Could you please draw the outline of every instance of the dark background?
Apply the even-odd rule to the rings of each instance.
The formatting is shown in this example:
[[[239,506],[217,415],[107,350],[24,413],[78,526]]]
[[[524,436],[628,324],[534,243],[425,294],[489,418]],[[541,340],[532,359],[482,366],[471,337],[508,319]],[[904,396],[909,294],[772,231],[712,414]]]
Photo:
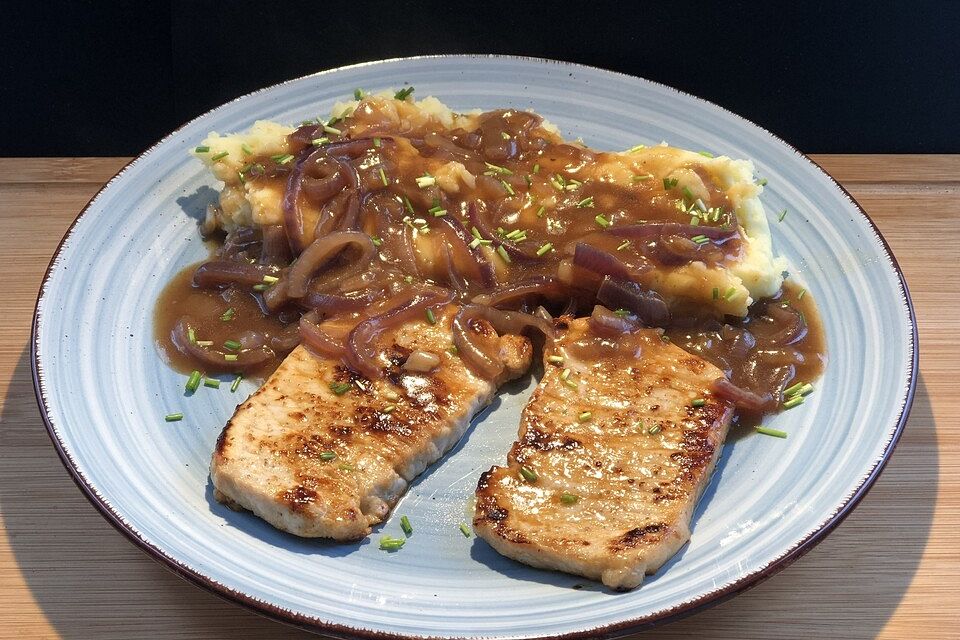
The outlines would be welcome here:
[[[403,2],[259,2],[20,2],[7,6],[0,27],[0,111],[3,123],[0,156],[133,155],[203,111],[254,89],[319,70],[379,58],[438,53],[509,53],[574,61],[649,78],[709,99],[762,125],[807,152],[960,152],[960,2],[753,3],[615,2]]]

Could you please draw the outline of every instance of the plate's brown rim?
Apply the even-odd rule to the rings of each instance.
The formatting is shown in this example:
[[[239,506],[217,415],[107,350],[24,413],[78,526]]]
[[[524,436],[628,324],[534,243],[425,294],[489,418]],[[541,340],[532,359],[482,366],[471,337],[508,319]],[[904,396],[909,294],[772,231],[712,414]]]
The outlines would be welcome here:
[[[30,338],[32,379],[40,413],[48,434],[62,462],[80,490],[108,522],[150,557],[180,577],[224,599],[270,619],[309,631],[330,634],[344,638],[363,638],[371,640],[401,640],[411,637],[389,632],[356,628],[299,614],[257,599],[223,585],[177,560],[146,540],[100,497],[95,489],[81,474],[51,422],[47,400],[40,382],[41,367],[38,351],[39,306],[48,281],[65,243],[92,203],[134,164],[157,147],[197,120],[234,102],[293,82],[355,68],[405,60],[463,58],[503,58],[587,69],[634,79],[639,78],[627,74],[582,64],[528,56],[485,54],[441,54],[386,59],[339,67],[295,78],[245,94],[205,112],[180,126],[127,163],[89,200],[68,228],[58,245],[43,276],[34,310]],[[678,620],[720,603],[759,584],[805,555],[843,521],[869,491],[891,457],[908,419],[916,391],[919,361],[919,338],[914,305],[901,267],[888,243],[875,223],[848,190],[812,159],[775,134],[745,118],[714,103],[658,82],[643,80],[705,103],[750,124],[785,146],[819,170],[840,190],[872,227],[899,279],[902,300],[906,305],[912,332],[911,353],[906,394],[895,429],[882,454],[854,491],[819,528],[763,568],[740,577],[735,582],[669,609],[629,620],[587,630],[548,636],[515,636],[526,640],[576,640],[617,636]],[[420,635],[421,640],[451,640],[446,637]]]

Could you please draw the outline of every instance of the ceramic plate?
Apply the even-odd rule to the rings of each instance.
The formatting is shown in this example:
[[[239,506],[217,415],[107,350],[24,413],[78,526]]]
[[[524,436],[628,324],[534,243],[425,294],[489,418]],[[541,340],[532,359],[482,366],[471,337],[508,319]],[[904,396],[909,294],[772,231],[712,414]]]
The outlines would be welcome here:
[[[104,516],[141,548],[193,583],[274,618],[342,636],[510,638],[613,635],[685,614],[752,586],[803,554],[838,524],[869,488],[890,455],[906,419],[916,380],[916,328],[906,287],[892,254],[873,224],[851,197],[809,159],[761,128],[714,105],[659,84],[598,69],[550,61],[504,57],[446,56],[384,61],[318,73],[242,97],[189,122],[129,164],[89,204],[65,237],[43,283],[34,323],[36,392],[53,442],[78,484]],[[495,404],[479,416],[456,449],[416,480],[394,512],[409,515],[417,531],[400,553],[384,553],[375,542],[339,545],[281,534],[253,516],[230,511],[214,501],[206,467],[218,433],[235,406],[255,388],[247,382],[234,394],[226,386],[183,397],[184,377],[163,365],[152,341],[152,308],[159,291],[176,271],[208,255],[196,232],[197,217],[218,186],[187,153],[210,131],[237,132],[264,118],[293,123],[323,114],[358,87],[375,90],[413,84],[417,96],[436,95],[456,109],[532,108],[559,126],[565,136],[605,150],[668,140],[672,145],[752,160],[769,183],[761,198],[769,212],[790,211],[782,223],[771,213],[774,244],[820,302],[831,361],[816,393],[801,407],[770,419],[769,425],[789,432],[789,439],[749,436],[726,446],[713,480],[696,511],[691,542],[638,590],[618,594],[581,578],[529,568],[498,556],[485,542],[459,533],[479,474],[504,457],[517,431],[519,413],[532,384],[508,387]],[[165,424],[163,416],[179,410],[186,414],[183,422]],[[399,533],[398,514],[377,529]]]

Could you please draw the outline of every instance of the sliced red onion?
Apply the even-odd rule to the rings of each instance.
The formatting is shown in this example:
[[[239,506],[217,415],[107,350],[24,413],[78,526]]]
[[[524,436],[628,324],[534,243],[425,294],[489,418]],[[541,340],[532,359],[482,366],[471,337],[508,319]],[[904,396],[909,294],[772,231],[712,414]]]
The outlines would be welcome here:
[[[775,408],[775,402],[773,397],[769,392],[761,395],[734,385],[731,381],[724,377],[720,377],[713,381],[711,386],[713,393],[722,399],[731,402],[738,408],[751,413],[761,413]]]
[[[201,288],[216,288],[228,286],[234,284],[248,285],[252,286],[264,282],[264,276],[271,276],[277,273],[276,269],[266,265],[260,265],[224,260],[217,260],[201,264],[195,271],[193,277],[194,285]]]
[[[287,179],[282,205],[284,227],[289,242],[294,255],[299,255],[306,247],[307,242],[302,213],[300,209],[299,202],[306,163],[313,157],[323,153],[320,149],[311,151],[308,147],[297,160]]]
[[[676,223],[655,223],[613,226],[607,229],[606,234],[638,240],[652,240],[669,235],[676,235],[689,238],[694,236],[703,235],[713,241],[726,241],[739,235],[735,214],[731,214],[731,222],[730,227],[723,227],[703,225],[692,225]]]
[[[314,153],[304,162],[301,183],[301,191],[309,200],[318,205],[327,201],[336,194],[341,192],[346,183],[346,179],[342,164],[339,160],[327,156],[323,153]]]
[[[504,364],[494,351],[499,344],[498,335],[511,334],[521,334],[526,328],[534,328],[548,337],[553,337],[555,333],[553,325],[544,319],[533,315],[512,311],[503,311],[486,306],[473,304],[463,306],[456,315],[452,323],[453,341],[461,357],[477,374],[486,379],[495,379],[503,372]],[[487,333],[481,320],[486,321],[496,333]]]
[[[537,297],[555,300],[566,300],[570,294],[570,290],[566,285],[556,278],[548,276],[538,276],[499,288],[493,293],[477,295],[473,299],[473,303],[499,308],[515,308],[521,304]]]
[[[299,322],[295,322],[288,325],[270,337],[270,347],[277,353],[287,353],[293,350],[301,341],[301,335],[299,329]]]
[[[607,337],[613,337],[632,332],[638,329],[639,325],[628,317],[621,317],[609,309],[601,305],[595,305],[589,321],[590,326],[593,331],[599,335]]]
[[[610,276],[623,280],[633,280],[635,276],[634,271],[614,255],[587,243],[577,242],[574,251],[573,264],[601,276]]]
[[[614,309],[625,309],[635,316],[644,326],[665,327],[669,325],[671,316],[667,304],[658,293],[643,288],[637,283],[605,276],[597,293],[597,300],[608,307]]]
[[[301,298],[307,293],[309,282],[315,273],[342,250],[349,246],[357,246],[362,253],[352,265],[351,274],[361,270],[369,264],[375,252],[375,248],[370,237],[363,233],[351,231],[332,233],[327,236],[316,240],[302,252],[294,265],[290,268],[287,281],[288,295],[293,298]]]
[[[458,219],[452,216],[443,216],[438,220],[449,229],[448,237],[453,236],[461,252],[469,257],[477,267],[480,277],[480,282],[483,287],[491,287],[496,284],[494,267],[479,248],[471,249],[470,245],[474,239]]]
[[[298,300],[298,304],[304,308],[314,310],[324,315],[331,315],[359,311],[367,307],[380,295],[380,291],[374,290],[369,290],[357,295],[350,296],[311,291]]]
[[[206,208],[204,218],[199,225],[199,231],[202,238],[207,239],[211,237],[216,232],[218,228],[217,220],[219,207],[213,203],[209,203]]]
[[[377,351],[377,339],[385,330],[419,314],[423,314],[425,309],[449,303],[453,298],[453,292],[439,289],[425,289],[400,295],[399,302],[381,314],[368,318],[359,323],[348,335],[345,361],[351,369],[371,380],[379,378],[382,372],[376,361]]]
[[[262,344],[252,348],[245,348],[238,353],[228,355],[236,355],[236,360],[229,361],[226,359],[227,353],[204,347],[190,340],[189,331],[191,323],[189,318],[185,317],[179,320],[172,331],[171,336],[172,342],[176,348],[194,362],[200,363],[207,369],[213,371],[244,371],[260,365],[274,357],[274,351]]]
[[[339,359],[344,357],[346,353],[346,340],[342,338],[336,338],[325,331],[317,324],[317,313],[304,314],[299,321],[299,329],[301,341],[305,348],[315,354],[324,357]]]
[[[800,313],[791,307],[784,307],[774,304],[769,304],[764,314],[773,320],[780,329],[766,338],[778,346],[792,345],[807,335],[807,326]]]
[[[288,263],[291,257],[290,252],[290,248],[282,225],[270,225],[262,227],[262,248],[259,262],[262,264],[279,265]]]

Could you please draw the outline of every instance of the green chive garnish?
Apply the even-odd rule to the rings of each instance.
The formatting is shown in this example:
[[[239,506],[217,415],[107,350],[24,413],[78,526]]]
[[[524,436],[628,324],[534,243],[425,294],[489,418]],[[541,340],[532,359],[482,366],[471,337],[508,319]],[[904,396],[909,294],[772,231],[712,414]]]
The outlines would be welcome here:
[[[330,142],[329,138],[325,137],[321,137],[312,140],[311,143],[314,146],[321,146]]]
[[[621,308],[618,309],[613,312],[617,316],[621,318],[625,318],[631,314],[628,310]]]
[[[759,186],[765,186],[768,184],[768,180],[765,178],[761,178],[755,183]]]
[[[232,307],[226,310],[220,317],[220,320],[226,322],[232,320],[236,314],[236,310]]]
[[[596,223],[603,228],[607,228],[611,226],[611,222],[605,218],[602,214],[598,214],[595,218]]]
[[[700,407],[704,406],[706,402],[705,399],[701,398],[697,398],[692,401],[691,405],[694,407]]]
[[[346,383],[332,382],[329,386],[332,392],[339,396],[345,394],[352,388],[352,384]]]
[[[536,214],[538,218],[544,217],[543,216],[545,212],[545,206],[541,205],[538,210]]]
[[[379,137],[374,137],[373,140],[373,144],[375,148],[380,148],[382,144],[381,138]]]
[[[469,538],[471,537],[472,533],[469,527],[464,523],[460,523],[459,528],[464,537]]]
[[[202,145],[196,147],[195,150],[196,153],[206,153],[210,150],[209,146]]]
[[[195,331],[193,327],[188,327],[188,338],[190,342],[195,344],[196,342],[196,336]]]
[[[355,467],[351,464],[347,463],[343,463],[343,464],[338,465],[338,469],[342,471],[354,471]]]
[[[801,289],[798,293],[795,300],[799,301],[803,298],[806,292],[806,289]]]
[[[805,397],[798,395],[794,395],[785,401],[783,404],[784,409],[791,409],[803,403]]]
[[[242,375],[237,375],[233,381],[230,388],[231,393],[235,392],[239,386],[243,378]]]
[[[576,206],[579,208],[594,207],[594,196],[588,196],[577,203]]]
[[[428,323],[432,325],[436,323],[436,319],[435,314],[433,310],[428,307],[425,311],[426,318]]]
[[[756,427],[756,431],[761,434],[767,435],[780,438],[787,438],[788,434],[784,431],[760,426]]]
[[[532,173],[534,174],[538,174],[540,170],[540,166],[539,163],[535,163],[534,167],[533,165]]]
[[[406,515],[402,515],[400,520],[401,528],[405,534],[409,536],[413,533],[413,528],[408,517]]]
[[[320,459],[326,461],[330,461],[336,459],[337,455],[334,451],[323,451],[320,455]]]
[[[778,219],[778,221],[781,222],[783,221],[787,214],[787,209],[785,209],[779,214]]]
[[[363,90],[359,88],[356,88],[353,93],[355,100],[361,100],[364,96],[365,94]]]
[[[511,263],[512,261],[504,246],[500,244],[496,250],[497,254],[507,263]]]
[[[212,340],[196,340],[195,342],[198,346],[207,347],[214,345]]]
[[[578,421],[583,422],[589,421],[592,417],[592,412],[588,411],[583,411],[585,412],[581,412],[578,416]]]
[[[678,182],[678,178],[663,178],[663,185],[665,190],[668,190],[676,186]]]
[[[714,287],[712,291],[712,299],[716,300],[719,299],[719,289],[718,287]]]
[[[216,154],[209,159],[212,161],[217,161],[228,156],[230,152],[226,151],[223,151]]]
[[[576,503],[579,501],[579,497],[580,496],[565,492],[561,494],[560,499],[563,504],[571,505]]]
[[[224,343],[224,347],[232,351],[236,351],[240,349],[243,345],[239,342],[234,340],[226,340]]]
[[[646,145],[642,144],[638,144],[628,149],[628,153],[633,153],[642,150],[646,148]]]
[[[711,153],[706,151],[698,151],[698,154],[708,158],[712,158],[715,156]]]
[[[651,174],[636,174],[632,176],[632,182],[640,182],[650,180],[655,177]]]
[[[653,425],[647,429],[647,433],[651,435],[654,435],[660,432],[662,428],[660,424],[656,424],[654,425]]]
[[[521,466],[519,472],[523,479],[532,483],[537,481],[538,477],[535,471],[525,466]]]
[[[201,380],[201,374],[198,370],[193,370],[190,375],[185,386],[186,391],[191,393],[195,392],[198,388],[200,384]]]
[[[246,143],[242,143],[241,145],[241,149],[245,155],[253,155],[253,151],[251,147]]]
[[[564,360],[563,356],[552,355],[547,357],[547,361],[553,364],[563,364]]]
[[[165,415],[165,422],[174,422],[179,421],[183,419],[183,413],[174,413]]]
[[[404,100],[411,95],[415,91],[414,87],[410,86],[402,89],[395,93],[395,99],[400,100]]]
[[[261,283],[259,284],[253,285],[252,289],[258,292],[262,292],[268,289],[270,286],[269,284]]]
[[[618,251],[622,250],[630,246],[630,243],[627,239],[620,244],[617,248]]]
[[[204,386],[211,388],[220,388],[220,380],[215,378],[205,378],[203,381]]]
[[[290,154],[280,154],[272,156],[271,155],[271,159],[275,161],[277,164],[284,165],[288,163],[294,159],[294,156]]]
[[[225,354],[224,357],[225,361],[232,362],[234,362],[238,360],[238,355],[236,354]]]
[[[515,192],[511,185],[507,182],[505,180],[501,179],[500,181],[505,190],[507,191],[510,196],[514,196]]]
[[[383,167],[380,167],[379,171],[379,175],[384,186],[389,186],[389,182],[385,174]]]
[[[514,172],[507,168],[487,162],[484,164],[489,168],[490,172],[505,175],[512,175]]]
[[[735,297],[737,293],[737,291],[736,287],[732,286],[726,291],[724,295],[724,299],[728,300],[728,301]]]
[[[382,550],[391,551],[396,551],[403,547],[406,541],[404,538],[396,538],[389,536],[383,536],[380,540],[380,544],[379,548]]]
[[[802,388],[796,393],[802,397],[808,395],[814,391],[813,384],[807,383],[802,386]]]
[[[537,256],[542,256],[549,252],[553,250],[553,246],[552,243],[546,243],[539,248],[536,252]]]
[[[800,391],[804,386],[804,382],[800,381],[784,390],[783,395],[787,397],[794,395]]]
[[[341,130],[328,125],[324,125],[323,127],[323,131],[330,134],[336,135],[340,135],[342,132]]]

